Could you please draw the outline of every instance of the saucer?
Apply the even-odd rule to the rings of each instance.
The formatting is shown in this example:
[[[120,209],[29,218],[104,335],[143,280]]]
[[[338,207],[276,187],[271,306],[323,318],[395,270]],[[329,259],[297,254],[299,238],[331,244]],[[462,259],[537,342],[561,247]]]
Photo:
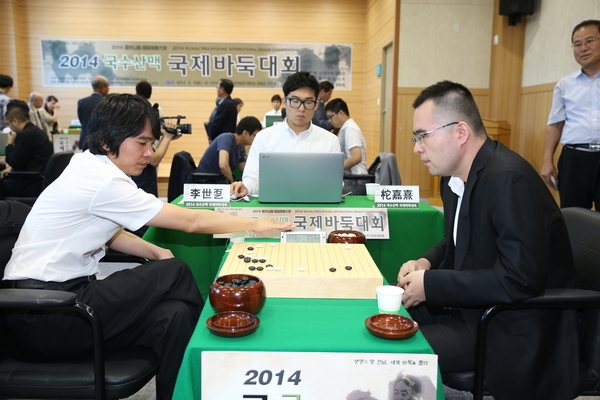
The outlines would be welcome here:
[[[219,336],[230,337],[239,337],[248,335],[256,331],[260,323],[259,318],[250,313],[242,311],[224,311],[213,316],[207,319],[206,325],[211,332]]]
[[[370,333],[378,337],[386,339],[405,339],[413,336],[418,331],[418,324],[409,318],[396,314],[377,314],[365,319],[365,325]]]

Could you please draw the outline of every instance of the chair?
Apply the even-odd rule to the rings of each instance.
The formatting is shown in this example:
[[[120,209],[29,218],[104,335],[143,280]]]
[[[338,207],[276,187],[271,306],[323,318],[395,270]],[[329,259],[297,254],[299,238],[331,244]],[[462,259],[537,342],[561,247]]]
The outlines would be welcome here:
[[[382,185],[401,185],[401,179],[395,154],[387,152],[383,152],[378,154],[378,155],[369,167],[366,175],[362,174],[344,174],[344,181],[351,187],[357,187],[364,188],[365,183],[378,183]],[[365,190],[361,190],[361,192],[366,192]]]
[[[143,348],[104,351],[104,342],[101,322],[90,307],[78,301],[74,293],[48,290],[24,289],[11,289],[9,281],[0,281],[0,339],[3,343],[0,347],[0,398],[77,398],[114,399],[128,397],[137,392],[152,379],[158,369],[158,357],[152,350]],[[76,359],[51,362],[43,362],[26,359],[19,351],[6,326],[3,312],[8,309],[32,309],[51,312],[62,311],[72,312],[74,318],[83,318],[90,323],[90,333],[94,339],[94,351],[90,354]],[[0,201],[0,276],[4,275],[4,269],[10,257],[12,248],[30,208],[21,202],[13,201]]]
[[[3,199],[8,200],[17,200],[29,205],[33,205],[39,194],[59,176],[69,163],[74,154],[72,151],[56,152],[50,157],[42,172],[22,171],[10,171],[0,182],[2,187]],[[4,189],[5,179],[13,179],[21,181],[29,181],[32,187],[32,191],[23,196],[18,196],[14,194],[8,196],[4,196]]]
[[[485,386],[485,355],[487,329],[492,318],[502,311],[518,309],[582,309],[582,317],[584,329],[580,344],[582,391],[579,395],[600,395],[600,323],[600,212],[579,208],[566,208],[562,211],[569,233],[574,259],[578,288],[570,289],[548,289],[540,296],[516,303],[493,305],[483,312],[478,323],[476,338],[476,362],[474,371],[453,372],[442,374],[442,380],[447,386],[459,390],[472,392],[474,400],[483,399],[484,393],[489,393]]]
[[[181,151],[174,155],[172,164],[171,165],[168,188],[168,201],[169,203],[173,201],[183,193],[184,183],[204,183],[208,184],[217,183],[222,183],[225,178],[225,176],[219,173],[207,173],[193,172],[197,169],[193,158],[189,152]]]

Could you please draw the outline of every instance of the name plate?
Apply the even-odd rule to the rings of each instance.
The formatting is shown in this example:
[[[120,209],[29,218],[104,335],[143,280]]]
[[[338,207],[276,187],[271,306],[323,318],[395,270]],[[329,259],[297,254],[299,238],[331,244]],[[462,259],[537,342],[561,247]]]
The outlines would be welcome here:
[[[360,400],[367,399],[395,399],[394,391],[405,391],[413,396],[405,398],[416,398],[424,400],[435,400],[437,389],[437,356],[424,354],[380,353],[261,352],[220,352],[204,351],[201,356],[201,365],[208,366],[201,371],[201,399],[255,399],[264,400],[287,399],[293,400],[340,399]]]
[[[283,208],[267,207],[263,208],[247,207],[218,207],[214,210],[222,213],[253,218],[272,218],[287,223],[292,222],[296,224],[296,231],[305,230],[323,230],[327,235],[335,230],[354,230],[362,232],[367,239],[389,239],[389,221],[386,209],[364,208],[303,208],[297,207]],[[275,230],[259,233],[251,231],[246,231],[245,238],[280,238],[280,232]],[[215,234],[214,238],[229,238],[230,234]]]
[[[391,185],[382,185],[375,191],[374,196],[375,207],[382,208],[419,208],[420,197],[419,194],[419,186]]]
[[[230,185],[226,184],[221,185],[209,184],[188,184],[184,184],[183,203],[184,207],[220,207],[227,206],[230,201]]]

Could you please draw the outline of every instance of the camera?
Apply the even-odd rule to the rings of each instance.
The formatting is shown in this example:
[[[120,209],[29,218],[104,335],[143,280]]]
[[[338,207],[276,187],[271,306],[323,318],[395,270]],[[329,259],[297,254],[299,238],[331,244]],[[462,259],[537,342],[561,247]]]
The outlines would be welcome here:
[[[160,118],[160,121],[163,128],[167,133],[178,135],[185,134],[192,134],[192,128],[191,124],[181,124],[179,120],[187,118],[181,115],[177,115],[179,116],[165,117]],[[163,121],[167,119],[177,119],[176,128],[167,127]]]

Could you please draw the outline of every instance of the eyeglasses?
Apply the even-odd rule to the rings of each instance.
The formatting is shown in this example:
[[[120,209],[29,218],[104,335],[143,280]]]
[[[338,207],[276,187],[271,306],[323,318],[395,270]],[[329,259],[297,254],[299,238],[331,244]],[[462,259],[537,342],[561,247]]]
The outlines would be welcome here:
[[[597,41],[600,41],[600,38],[593,37],[589,37],[582,41],[577,41],[572,44],[572,47],[579,50],[583,45],[584,43],[587,47],[591,47],[595,45]]]
[[[331,120],[334,116],[338,114],[339,113],[333,113],[335,114],[331,114],[327,115],[328,120]]]
[[[316,100],[309,99],[307,100],[301,100],[298,98],[291,97],[293,98],[286,97],[291,107],[296,109],[300,108],[302,104],[306,110],[314,110],[317,104]]]
[[[412,138],[411,138],[414,144],[422,144],[425,137],[430,134],[436,131],[452,125],[458,124],[460,122],[452,122],[436,128],[435,128],[431,130],[419,133],[420,132],[413,132],[414,137]]]

